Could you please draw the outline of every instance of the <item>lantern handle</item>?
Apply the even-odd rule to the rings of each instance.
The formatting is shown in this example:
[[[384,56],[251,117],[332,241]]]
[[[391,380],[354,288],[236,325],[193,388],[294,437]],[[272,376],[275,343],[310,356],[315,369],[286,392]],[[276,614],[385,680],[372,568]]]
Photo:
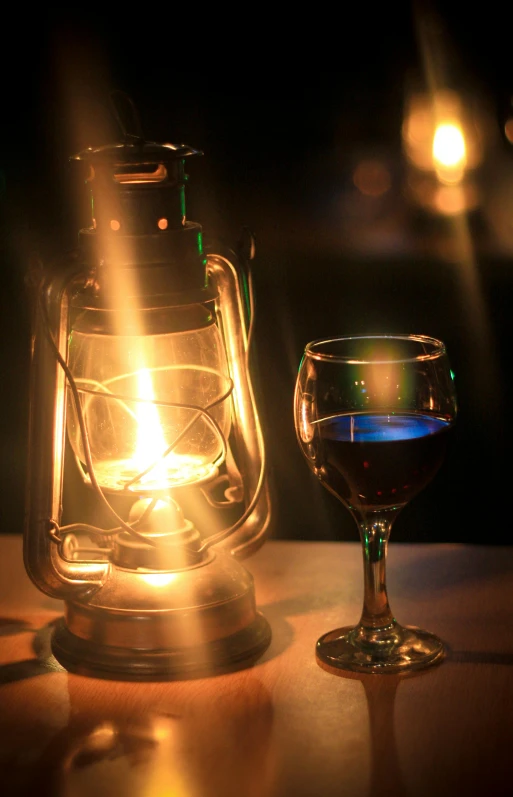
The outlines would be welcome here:
[[[203,550],[215,545],[228,549],[235,558],[243,559],[255,552],[263,544],[270,525],[271,511],[264,441],[254,397],[249,368],[250,340],[253,329],[254,314],[250,272],[247,268],[247,282],[248,294],[246,306],[250,311],[249,326],[246,321],[243,295],[245,290],[242,280],[240,259],[234,258],[234,252],[214,252],[211,244],[207,250],[207,270],[219,293],[219,312],[223,328],[234,388],[232,395],[235,411],[234,429],[236,445],[244,475],[243,488],[247,506],[243,514],[233,526],[209,536],[203,542]]]

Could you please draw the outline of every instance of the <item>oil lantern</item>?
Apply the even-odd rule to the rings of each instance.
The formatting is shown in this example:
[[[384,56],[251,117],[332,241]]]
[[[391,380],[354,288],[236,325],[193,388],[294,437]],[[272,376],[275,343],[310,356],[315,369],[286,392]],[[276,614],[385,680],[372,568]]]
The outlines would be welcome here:
[[[53,630],[52,650],[57,660],[69,671],[127,680],[164,679],[216,672],[258,658],[271,642],[270,624],[257,609],[253,577],[240,562],[264,543],[271,519],[263,437],[249,371],[252,308],[249,263],[253,241],[249,232],[239,248],[204,247],[202,226],[185,218],[185,160],[200,153],[187,145],[157,144],[137,135],[125,135],[116,144],[83,150],[72,159],[83,171],[92,200],[92,225],[80,231],[77,251],[62,270],[43,272],[33,283],[36,299],[32,346],[27,505],[24,551],[26,571],[40,590],[65,602],[65,613]],[[63,486],[66,469],[75,467],[108,522],[97,525],[76,506],[65,512],[71,521],[63,524]]]

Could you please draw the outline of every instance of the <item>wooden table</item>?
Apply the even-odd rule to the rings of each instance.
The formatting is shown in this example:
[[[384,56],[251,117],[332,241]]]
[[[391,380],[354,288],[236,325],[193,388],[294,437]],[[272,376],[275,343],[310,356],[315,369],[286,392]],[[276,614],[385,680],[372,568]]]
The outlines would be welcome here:
[[[358,543],[269,542],[245,564],[255,575],[258,603],[273,627],[273,645],[253,668],[211,678],[168,683],[131,684],[66,674],[50,656],[48,639],[52,621],[60,614],[61,604],[42,595],[29,581],[23,569],[20,537],[0,537],[0,793],[6,797],[25,794],[70,797],[212,797],[369,797],[513,795],[513,547],[390,544],[388,570],[390,603],[400,621],[428,628],[445,638],[448,654],[443,664],[407,679],[391,675],[342,677],[328,673],[315,662],[314,642],[326,630],[358,620],[362,595],[362,567]]]

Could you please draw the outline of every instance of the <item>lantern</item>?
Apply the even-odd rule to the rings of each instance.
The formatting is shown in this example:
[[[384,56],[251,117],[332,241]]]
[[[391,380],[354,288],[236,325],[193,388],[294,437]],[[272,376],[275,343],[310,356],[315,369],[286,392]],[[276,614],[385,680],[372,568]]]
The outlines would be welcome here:
[[[27,572],[40,590],[65,602],[65,614],[53,630],[52,651],[59,662],[70,671],[124,679],[172,678],[218,671],[258,658],[270,643],[270,626],[256,607],[253,578],[240,561],[262,545],[269,527],[270,511],[263,439],[248,367],[251,305],[247,298],[250,277],[243,251],[204,251],[201,225],[185,219],[185,160],[200,153],[185,145],[158,144],[127,134],[120,143],[82,151],[72,159],[84,169],[92,197],[92,226],[80,231],[77,255],[58,274],[43,274],[35,284],[36,306],[32,350],[27,506],[24,553]],[[64,475],[74,466],[109,520],[101,527],[76,510],[72,522],[62,525]],[[253,238],[247,233],[245,247],[249,258]]]

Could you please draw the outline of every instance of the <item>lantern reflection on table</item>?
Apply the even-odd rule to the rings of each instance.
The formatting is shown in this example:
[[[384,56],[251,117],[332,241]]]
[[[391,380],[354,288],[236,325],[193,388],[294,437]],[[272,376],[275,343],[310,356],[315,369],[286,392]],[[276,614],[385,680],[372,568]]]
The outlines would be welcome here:
[[[65,616],[54,632],[51,649],[60,663],[69,670],[110,677],[133,679],[167,678],[215,671],[257,658],[270,643],[270,626],[256,607],[253,579],[239,561],[262,545],[269,527],[270,511],[262,435],[248,368],[251,304],[250,274],[246,266],[254,243],[247,232],[237,255],[232,250],[204,253],[201,225],[185,220],[185,159],[199,153],[184,145],[158,144],[127,134],[119,144],[83,150],[74,160],[86,168],[93,201],[92,227],[80,231],[78,254],[60,273],[34,281],[37,300],[33,338],[27,517],[24,545],[26,570],[41,591],[65,601]],[[78,520],[61,526],[66,433],[81,474],[112,521],[107,529]],[[184,515],[181,496],[192,490],[206,508],[197,525]],[[114,509],[113,496],[126,498],[126,514]],[[208,520],[217,514],[231,519],[225,527]]]

